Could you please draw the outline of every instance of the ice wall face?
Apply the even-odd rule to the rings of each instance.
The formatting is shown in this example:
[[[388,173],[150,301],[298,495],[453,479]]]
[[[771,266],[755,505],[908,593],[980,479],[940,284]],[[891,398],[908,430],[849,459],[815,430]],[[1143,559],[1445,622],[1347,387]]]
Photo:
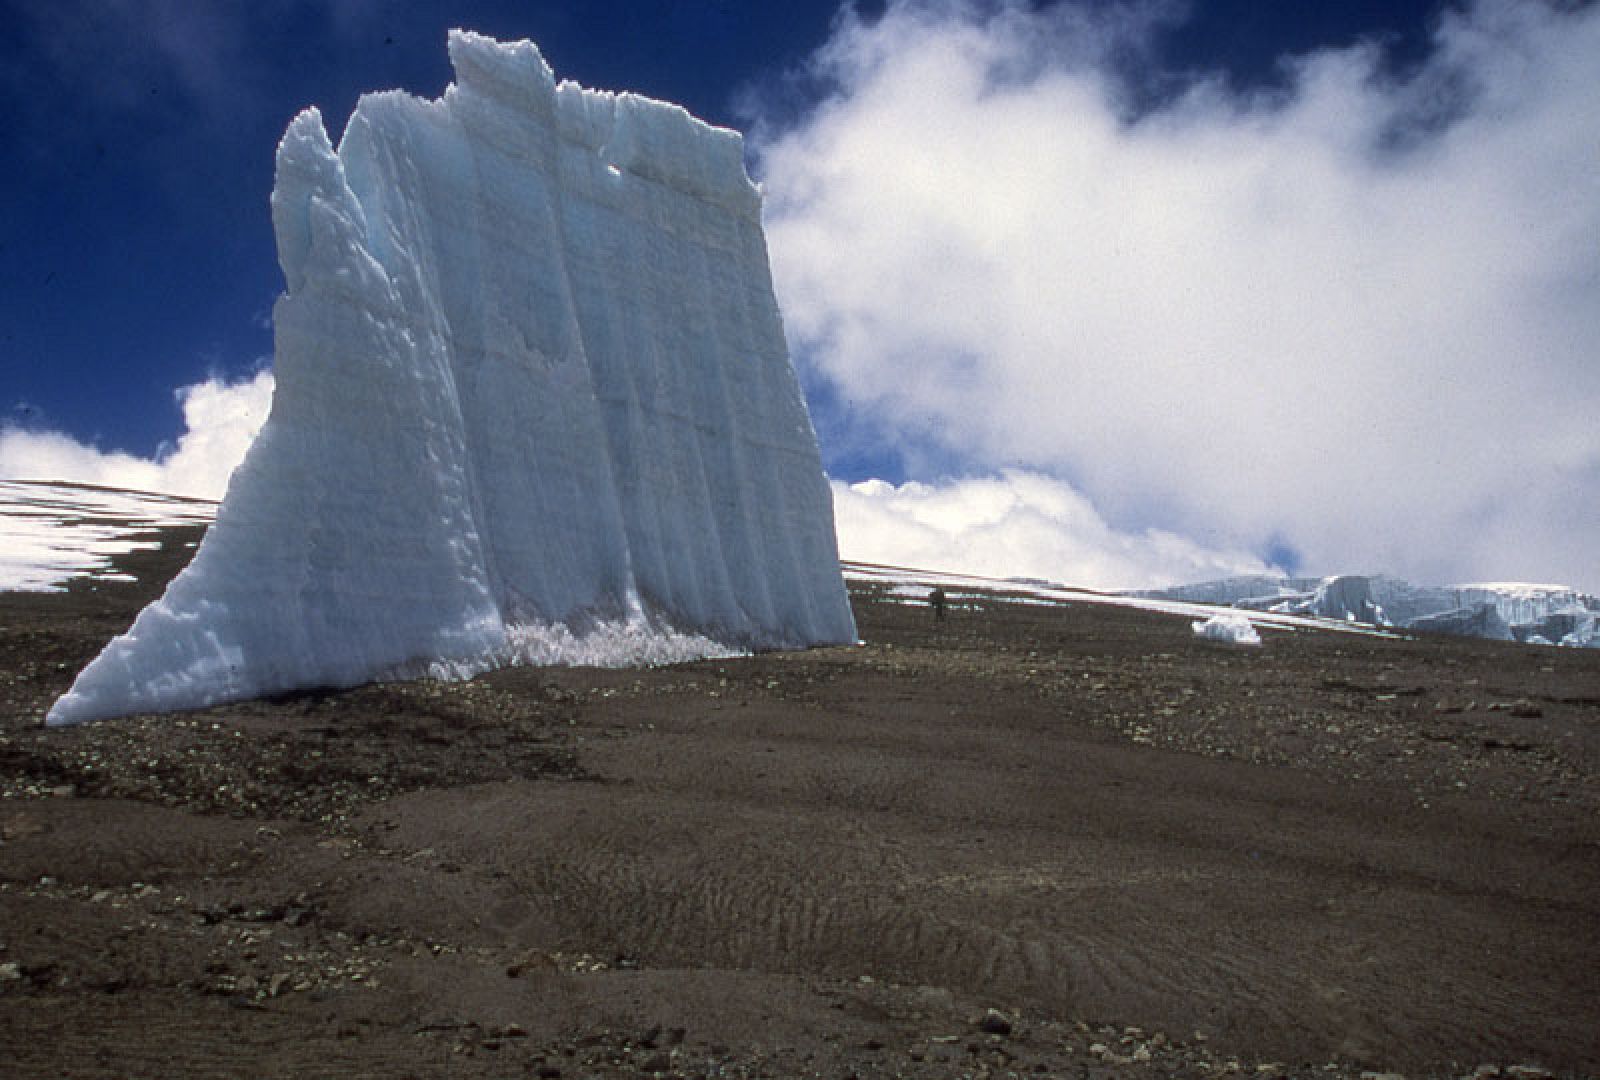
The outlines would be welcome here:
[[[740,138],[660,102],[557,84],[536,48],[453,31],[448,45],[457,80],[437,102],[394,92],[364,96],[335,152],[315,108],[294,119],[279,147],[272,213],[287,289],[275,308],[277,390],[270,419],[233,479],[214,526],[189,569],[84,671],[47,717],[53,725],[133,712],[181,709],[307,686],[338,686],[426,672],[468,673],[511,662],[633,663],[739,650],[854,641],[855,631],[837,560],[830,496],[771,290],[757,191],[744,173]]]

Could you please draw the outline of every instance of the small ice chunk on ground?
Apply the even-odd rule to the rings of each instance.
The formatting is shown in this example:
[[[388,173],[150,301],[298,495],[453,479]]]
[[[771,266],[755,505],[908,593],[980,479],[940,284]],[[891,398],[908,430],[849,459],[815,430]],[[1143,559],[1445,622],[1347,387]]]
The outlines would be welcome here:
[[[1219,613],[1203,621],[1193,622],[1192,627],[1194,633],[1211,640],[1238,645],[1261,645],[1261,638],[1248,618],[1242,615]]]

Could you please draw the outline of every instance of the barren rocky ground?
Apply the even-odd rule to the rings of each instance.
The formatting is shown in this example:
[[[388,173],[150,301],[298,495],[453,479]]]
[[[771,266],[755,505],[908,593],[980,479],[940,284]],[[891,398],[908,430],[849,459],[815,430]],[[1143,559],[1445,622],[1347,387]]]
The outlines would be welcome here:
[[[409,682],[46,732],[42,711],[185,559],[194,530],[169,530],[163,549],[124,558],[139,584],[84,583],[63,594],[0,594],[0,1074],[10,1077],[559,1077],[1360,1076],[1366,1072],[1520,1078],[1600,1072],[1600,652],[1270,630],[1260,650],[1199,641],[1182,619],[1099,605],[1030,606],[987,595],[941,621],[863,586],[853,596],[866,645],[636,671],[514,669],[459,684]]]

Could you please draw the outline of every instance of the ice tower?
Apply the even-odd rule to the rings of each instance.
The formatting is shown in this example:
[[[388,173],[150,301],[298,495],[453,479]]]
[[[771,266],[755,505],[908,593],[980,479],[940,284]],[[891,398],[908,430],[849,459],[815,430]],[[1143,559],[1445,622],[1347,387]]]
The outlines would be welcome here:
[[[766,256],[758,192],[744,171],[740,135],[702,123],[674,105],[557,82],[536,47],[454,31],[448,43],[456,80],[437,101],[392,91],[363,97],[335,151],[314,108],[293,120],[279,147],[272,213],[286,289],[274,310],[276,393],[272,409],[191,565],[83,673],[47,716],[50,724],[201,706],[303,687],[339,686],[426,673],[463,675],[514,662],[630,663],[854,640],[855,631],[838,564],[830,497],[808,415],[786,349]]]

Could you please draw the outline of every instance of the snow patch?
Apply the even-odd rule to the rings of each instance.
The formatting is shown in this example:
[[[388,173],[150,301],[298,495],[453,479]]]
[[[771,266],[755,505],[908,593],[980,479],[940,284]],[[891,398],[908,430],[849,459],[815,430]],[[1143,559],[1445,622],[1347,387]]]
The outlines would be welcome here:
[[[112,563],[118,556],[159,546],[151,534],[159,528],[209,523],[215,511],[214,502],[150,493],[111,490],[82,485],[0,479],[0,590],[62,592],[71,579],[86,577],[104,581],[130,581],[129,575],[112,572]]]
[[[865,585],[875,585],[893,597],[928,593],[933,587],[942,587],[950,598],[965,597],[997,603],[1043,606],[1086,603],[1124,607],[1195,619],[1233,612],[1224,606],[1125,593],[1108,593],[1050,583],[1033,582],[852,562],[844,562],[844,578]],[[1253,611],[1248,618],[1257,625],[1288,629],[1314,629],[1392,638],[1395,634],[1374,626],[1284,612]]]

